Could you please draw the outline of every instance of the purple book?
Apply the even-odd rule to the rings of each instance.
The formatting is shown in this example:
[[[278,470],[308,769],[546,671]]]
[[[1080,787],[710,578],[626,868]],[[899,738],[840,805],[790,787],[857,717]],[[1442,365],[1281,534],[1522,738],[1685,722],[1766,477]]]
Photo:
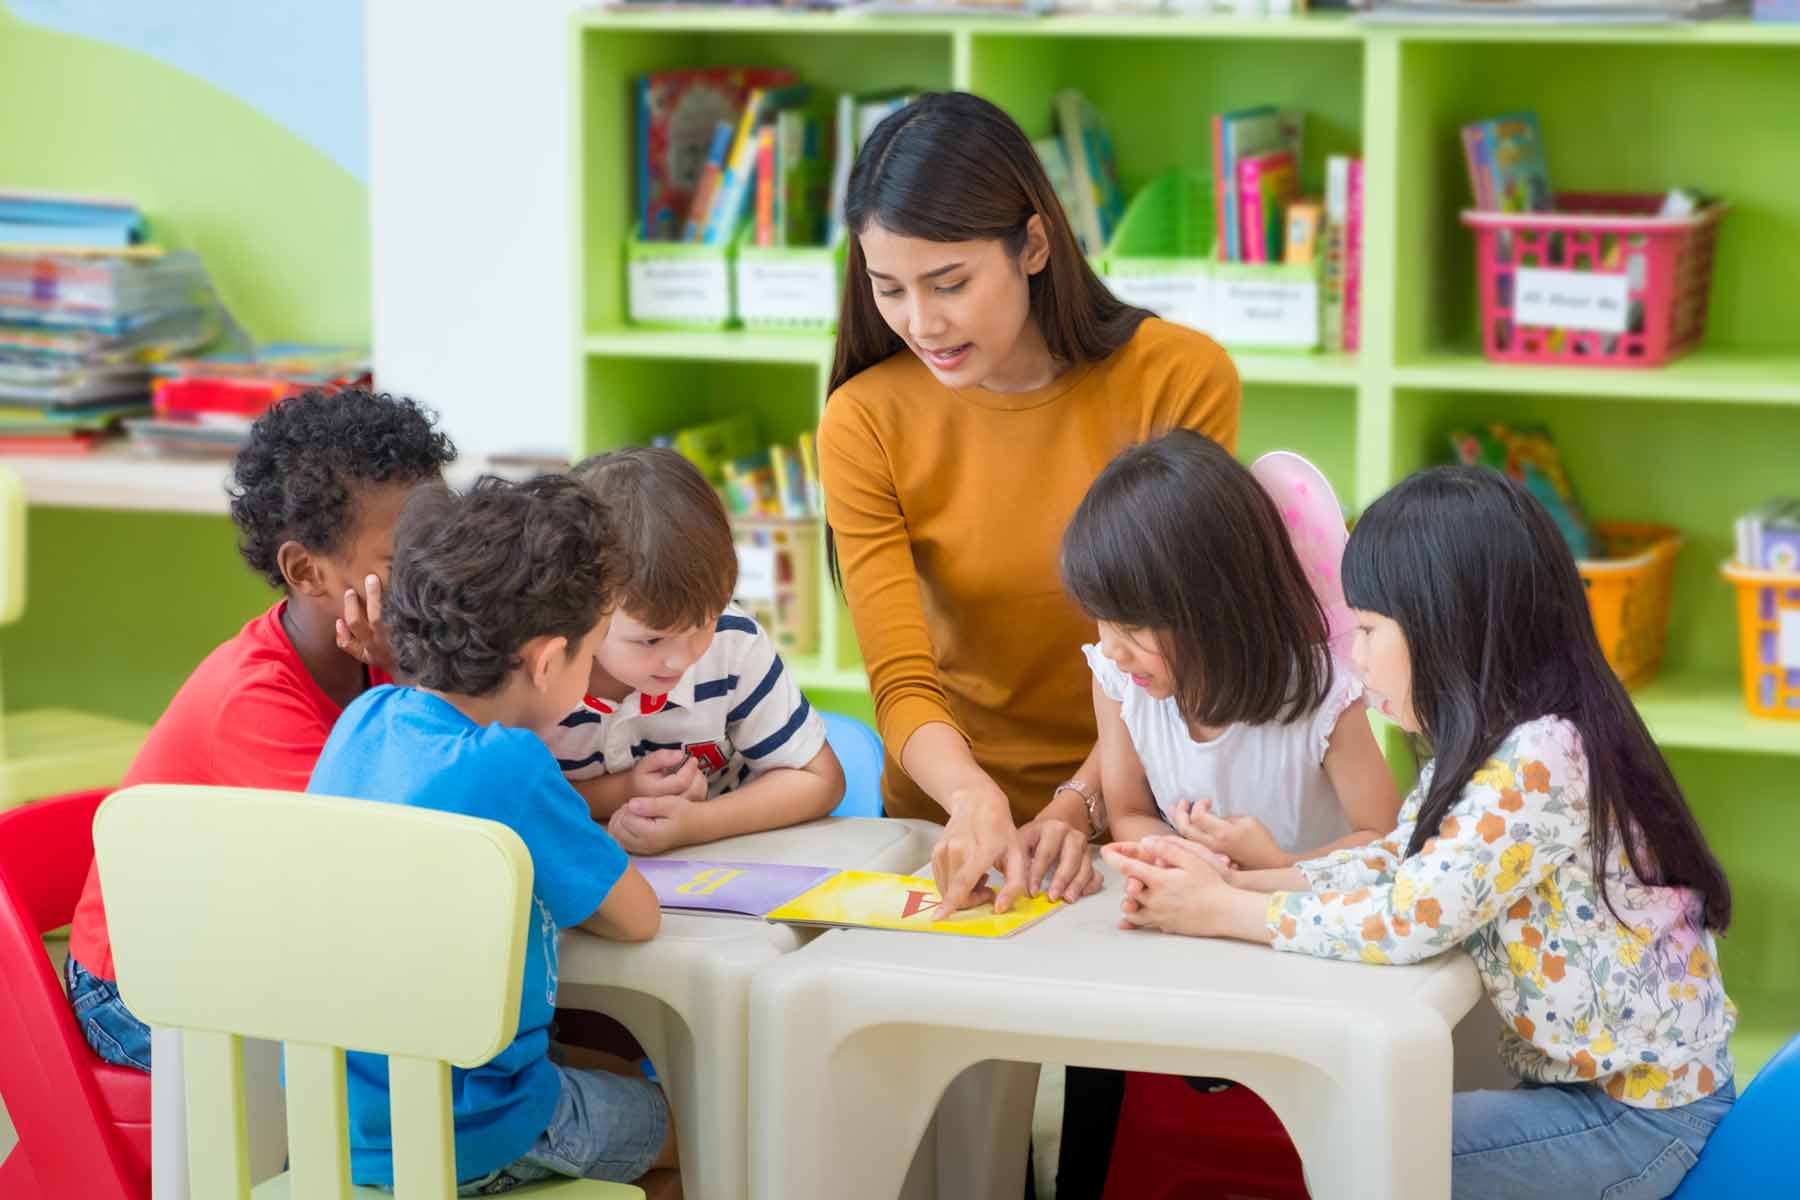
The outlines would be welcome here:
[[[839,873],[839,868],[757,863],[716,862],[634,857],[632,863],[650,884],[662,908],[761,917],[828,878]]]

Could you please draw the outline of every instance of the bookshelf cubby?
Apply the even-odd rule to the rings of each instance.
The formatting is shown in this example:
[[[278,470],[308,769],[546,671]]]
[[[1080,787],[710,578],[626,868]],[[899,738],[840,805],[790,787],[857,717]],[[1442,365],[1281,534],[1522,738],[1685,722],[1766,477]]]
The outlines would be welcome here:
[[[1372,26],[1334,15],[1287,18],[1055,17],[1036,20],[874,17],[724,8],[684,12],[586,12],[571,19],[577,340],[573,443],[580,454],[665,431],[700,416],[749,407],[778,439],[815,423],[824,402],[833,344],[821,335],[637,331],[625,325],[622,244],[630,222],[635,173],[634,79],[644,71],[696,64],[784,65],[825,91],[901,86],[968,89],[1001,103],[1034,138],[1051,132],[1051,96],[1077,86],[1106,113],[1128,194],[1165,167],[1210,167],[1209,116],[1217,110],[1271,101],[1309,113],[1303,184],[1319,189],[1325,154],[1360,151],[1365,161],[1364,319],[1360,354],[1234,354],[1244,383],[1241,455],[1284,446],[1310,455],[1358,509],[1411,470],[1443,460],[1451,427],[1484,420],[1547,424],[1564,450],[1588,510],[1602,518],[1666,521],[1686,534],[1664,669],[1635,695],[1735,881],[1738,918],[1723,950],[1727,980],[1744,1016],[1736,1046],[1747,1074],[1800,1026],[1800,945],[1781,932],[1782,914],[1800,908],[1800,883],[1782,865],[1800,843],[1800,725],[1748,718],[1738,687],[1733,597],[1718,575],[1737,512],[1800,484],[1800,161],[1787,151],[1800,101],[1800,27],[1731,21],[1672,27]],[[1472,236],[1457,221],[1468,191],[1456,129],[1463,123],[1518,108],[1537,110],[1546,132],[1553,181],[1572,190],[1657,191],[1683,184],[1722,194],[1734,204],[1722,228],[1705,347],[1659,371],[1490,365],[1475,346]],[[821,654],[791,667],[825,706],[868,713],[867,689],[846,613],[828,594]]]

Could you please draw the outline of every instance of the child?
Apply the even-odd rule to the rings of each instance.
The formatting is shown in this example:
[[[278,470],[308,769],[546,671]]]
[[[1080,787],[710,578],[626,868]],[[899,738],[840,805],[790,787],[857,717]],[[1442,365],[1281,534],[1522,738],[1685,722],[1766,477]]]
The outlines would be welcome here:
[[[636,942],[654,936],[661,917],[653,892],[563,779],[541,738],[578,701],[604,637],[618,562],[602,507],[584,488],[563,476],[546,476],[517,485],[486,477],[461,496],[439,487],[417,493],[403,513],[384,619],[397,666],[416,686],[374,688],[346,709],[319,759],[309,787],[312,792],[412,805],[500,821],[519,833],[532,857],[537,920],[530,921],[517,1037],[490,1063],[452,1073],[460,1194],[486,1194],[557,1175],[628,1182],[673,1162],[668,1107],[659,1089],[640,1076],[561,1067],[549,1059],[549,1027],[557,981],[557,930],[577,925],[605,937]],[[387,1063],[379,1055],[347,1054],[352,1170],[355,1183],[393,1186]]]
[[[1326,625],[1274,503],[1247,469],[1214,441],[1189,430],[1177,430],[1121,452],[1096,478],[1064,534],[1062,566],[1066,586],[1083,611],[1098,622],[1099,645],[1084,647],[1093,675],[1105,807],[1114,840],[1131,841],[1175,829],[1241,867],[1277,867],[1336,848],[1364,844],[1392,826],[1400,798],[1369,726],[1358,683],[1335,665],[1327,649]]]
[[[758,625],[729,602],[737,580],[737,559],[727,516],[717,495],[694,466],[673,450],[632,448],[590,458],[571,471],[606,507],[629,566],[619,594],[619,608],[595,661],[585,696],[548,739],[560,765],[599,819],[630,853],[645,854],[803,822],[829,814],[844,795],[843,771],[825,740],[824,726]]]
[[[257,420],[234,463],[231,508],[245,562],[284,594],[280,600],[212,652],[181,687],[137,754],[121,786],[160,783],[302,790],[343,707],[384,676],[338,648],[334,627],[346,610],[347,596],[377,593],[392,554],[394,523],[408,495],[422,481],[435,480],[456,452],[427,413],[409,400],[348,390],[305,393],[280,402]],[[88,1042],[106,1062],[150,1070],[150,1030],[130,1013],[119,997],[97,868],[91,869],[72,922],[66,973],[71,1003]]]
[[[1238,937],[1297,952],[1370,963],[1412,963],[1460,946],[1472,956],[1505,1026],[1500,1054],[1524,1085],[1513,1091],[1457,1093],[1453,1113],[1453,1187],[1456,1197],[1608,1195],[1658,1197],[1672,1193],[1735,1096],[1728,1038],[1736,1019],[1719,977],[1713,935],[1729,923],[1730,890],[1666,764],[1601,652],[1574,562],[1544,508],[1500,473],[1457,466],[1415,474],[1370,507],[1350,539],[1343,572],[1358,624],[1354,660],[1382,708],[1435,752],[1406,803],[1399,828],[1375,844],[1275,871],[1218,871],[1166,837],[1105,853],[1128,878],[1123,921],[1185,934]]]

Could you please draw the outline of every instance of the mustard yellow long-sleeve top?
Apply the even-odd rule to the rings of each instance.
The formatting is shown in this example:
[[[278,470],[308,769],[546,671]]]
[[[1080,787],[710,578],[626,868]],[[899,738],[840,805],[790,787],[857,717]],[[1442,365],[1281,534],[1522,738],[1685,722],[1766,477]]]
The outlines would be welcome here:
[[[874,693],[878,722],[890,759],[882,787],[888,815],[943,820],[945,813],[897,766],[906,741],[924,724],[944,721],[964,734],[978,763],[1008,796],[1016,823],[1031,819],[1084,760],[1096,739],[1089,672],[1080,648],[1094,630],[1061,587],[1057,559],[1063,530],[1100,469],[1123,447],[1179,426],[1194,429],[1235,450],[1241,396],[1236,367],[1210,337],[1151,318],[1108,358],[1072,367],[1047,387],[1017,395],[947,388],[909,351],[902,351],[849,380],[829,398],[819,433],[820,471],[850,610]]]

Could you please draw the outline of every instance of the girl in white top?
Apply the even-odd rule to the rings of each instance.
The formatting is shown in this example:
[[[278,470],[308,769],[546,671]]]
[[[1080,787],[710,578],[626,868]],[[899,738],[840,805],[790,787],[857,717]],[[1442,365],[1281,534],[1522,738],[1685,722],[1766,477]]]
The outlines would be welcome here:
[[[1104,802],[1113,841],[1131,841],[1176,831],[1244,869],[1283,867],[1340,848],[1362,845],[1393,827],[1401,799],[1368,723],[1360,685],[1328,652],[1325,616],[1295,555],[1276,505],[1246,468],[1204,435],[1179,430],[1122,452],[1098,475],[1065,533],[1061,567],[1069,593],[1098,626],[1098,644],[1083,648],[1093,672]]]

